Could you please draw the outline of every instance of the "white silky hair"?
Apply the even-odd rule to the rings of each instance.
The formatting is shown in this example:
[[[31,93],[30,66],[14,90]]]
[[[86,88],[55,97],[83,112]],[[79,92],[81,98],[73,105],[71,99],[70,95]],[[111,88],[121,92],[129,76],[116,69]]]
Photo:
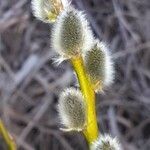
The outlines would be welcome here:
[[[62,126],[63,124],[65,128],[62,130],[69,130],[80,131],[85,127],[86,121],[86,107],[83,98],[82,93],[78,90],[74,88],[67,88],[61,93],[59,98],[58,107],[59,118],[61,122]],[[70,103],[66,101],[70,99],[71,101],[71,103]],[[79,116],[79,113],[77,111],[78,109],[81,112]],[[78,108],[74,108],[76,107],[76,103],[79,107]],[[71,110],[71,112],[69,113],[67,112]],[[74,101],[73,99],[74,97]],[[85,119],[85,123],[84,121]],[[79,104],[81,105],[78,105]]]
[[[48,0],[32,0],[31,2],[31,6],[33,14],[36,18],[42,21],[47,22],[49,22],[46,20],[47,14],[47,12],[51,9],[51,5],[52,5],[50,1]]]
[[[62,3],[64,8],[66,8],[70,6],[71,4],[71,0],[61,0]]]
[[[92,143],[90,150],[103,150],[104,146],[108,145],[107,146],[108,150],[122,150],[121,146],[117,138],[115,138],[117,137],[113,138],[108,134],[103,134],[105,135],[100,135],[97,140]]]
[[[95,92],[102,92],[103,89],[107,87],[112,83],[113,83],[114,77],[114,66],[110,51],[104,42],[100,41],[97,39],[95,39],[93,46],[90,50],[83,54],[83,56],[85,64],[86,70],[87,68],[87,73],[89,73],[89,77],[90,77],[92,83],[96,81],[101,83],[103,83],[96,87]],[[100,74],[102,73],[103,75]]]
[[[51,42],[52,40],[52,46],[54,50],[65,57],[69,58],[72,57],[65,53],[65,50],[63,46],[62,45],[63,40],[66,40],[62,38],[63,24],[66,17],[68,17],[69,12],[72,12],[78,21],[78,25],[80,26],[81,30],[80,34],[82,38],[82,39],[78,48],[79,49],[81,50],[81,54],[84,50],[84,52],[88,50],[92,47],[93,43],[93,35],[85,16],[85,14],[81,11],[76,10],[76,9],[71,6],[70,6],[63,10],[57,18],[57,19],[56,23],[55,23],[53,28]]]

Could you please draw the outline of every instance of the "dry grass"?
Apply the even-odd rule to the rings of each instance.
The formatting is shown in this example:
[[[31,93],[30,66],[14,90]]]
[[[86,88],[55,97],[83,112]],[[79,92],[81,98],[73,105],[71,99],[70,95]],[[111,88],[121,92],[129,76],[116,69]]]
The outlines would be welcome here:
[[[0,75],[0,113],[1,117],[16,140],[19,150],[86,150],[87,146],[82,136],[75,133],[62,133],[59,129],[60,125],[57,116],[56,105],[57,107],[57,98],[60,91],[66,87],[76,83],[70,64],[66,62],[57,67],[53,62],[51,58],[56,55],[50,48],[50,26],[37,20],[32,16],[30,6],[30,0],[0,0],[0,64],[1,68]],[[114,83],[110,88],[106,89],[104,94],[97,95],[97,109],[98,119],[101,124],[100,128],[102,132],[108,132],[120,138],[124,150],[150,150],[150,4],[149,0],[73,0],[74,5],[78,8],[86,11],[88,17],[96,37],[100,38],[107,42],[112,52],[115,61],[116,73],[116,78]],[[3,142],[0,143],[0,149],[5,150]]]

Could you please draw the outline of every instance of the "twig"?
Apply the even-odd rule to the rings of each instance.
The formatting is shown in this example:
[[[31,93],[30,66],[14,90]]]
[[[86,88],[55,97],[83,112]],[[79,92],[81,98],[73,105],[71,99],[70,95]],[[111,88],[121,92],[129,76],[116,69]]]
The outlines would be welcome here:
[[[3,123],[1,119],[0,120],[0,133],[4,139],[7,145],[9,150],[16,150],[16,145],[12,137],[8,132]]]

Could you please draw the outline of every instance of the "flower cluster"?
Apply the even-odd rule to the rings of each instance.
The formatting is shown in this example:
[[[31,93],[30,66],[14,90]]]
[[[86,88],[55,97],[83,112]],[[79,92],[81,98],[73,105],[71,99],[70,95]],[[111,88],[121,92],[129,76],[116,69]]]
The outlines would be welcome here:
[[[34,16],[35,16],[39,19],[45,22],[51,23],[55,21],[52,32],[52,35],[51,40],[53,49],[62,57],[65,59],[69,59],[77,57],[81,55],[83,56],[87,72],[95,91],[101,91],[104,87],[109,85],[113,80],[114,75],[112,59],[111,58],[110,52],[105,43],[100,41],[99,40],[94,38],[93,34],[89,25],[89,23],[86,18],[86,16],[83,12],[73,8],[67,0],[32,0],[32,8]],[[55,17],[53,18],[50,17],[50,14],[54,14]]]
[[[95,108],[95,99],[94,92],[99,92],[112,83],[114,75],[114,72],[112,60],[110,52],[105,43],[95,38],[90,27],[89,23],[86,18],[84,12],[78,10],[73,7],[68,0],[32,0],[32,8],[34,16],[43,21],[44,22],[53,24],[52,34],[51,39],[52,48],[56,51],[59,56],[64,59],[69,59],[72,63],[76,72],[79,82],[81,91],[77,89],[73,88],[69,88],[63,91],[60,95],[58,105],[58,111],[60,120],[64,127],[62,130],[67,131],[83,131],[89,143],[92,144],[92,150],[120,150],[116,140],[112,139],[108,136],[101,136],[98,138],[98,134],[96,117]],[[91,143],[97,139],[96,143]]]

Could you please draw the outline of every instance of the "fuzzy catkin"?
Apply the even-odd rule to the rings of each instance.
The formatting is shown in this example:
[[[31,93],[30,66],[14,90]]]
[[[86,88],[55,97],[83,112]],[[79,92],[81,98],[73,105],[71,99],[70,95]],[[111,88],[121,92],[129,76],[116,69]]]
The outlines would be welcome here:
[[[94,81],[94,83],[98,81],[102,81],[100,82],[104,81],[105,75],[105,70],[104,72],[105,66],[105,53],[98,48],[96,44],[92,49],[93,50],[88,51],[86,55],[86,66],[85,64],[88,73],[90,76],[93,83]]]
[[[69,15],[65,17],[67,18],[64,18],[63,26],[65,26],[62,29],[62,33],[61,38],[64,39],[62,43],[62,47],[66,50],[68,54],[72,55],[76,54],[76,51],[78,54],[78,47],[80,47],[81,46],[82,36],[81,37],[82,28],[79,23],[80,20],[72,13],[74,12],[71,12],[67,14]]]
[[[105,44],[96,40],[94,45],[91,50],[85,53],[84,58],[85,66],[86,70],[91,82],[95,89],[95,91],[99,91],[102,90],[103,87],[110,85],[110,83],[112,83],[114,75],[114,70],[112,60],[107,48],[106,48]]]
[[[80,131],[81,130],[85,127],[86,121],[86,105],[83,99],[82,93],[80,91],[73,88],[69,88],[67,89],[61,93],[59,100],[58,109],[58,111],[61,122],[65,127],[66,128],[72,130]]]
[[[52,21],[48,21],[48,12],[51,12],[53,8],[52,9],[52,4],[50,0],[32,0],[31,2],[32,6],[31,4],[33,14],[36,18],[44,22],[50,22]]]
[[[116,139],[118,138],[113,138],[109,135],[105,134],[106,135],[100,135],[98,139],[94,142],[92,143],[91,148],[90,150],[122,150],[121,146],[118,140]]]
[[[51,0],[32,0],[31,3],[32,11],[34,16],[38,19],[46,23],[51,23],[55,22],[56,19],[58,15],[63,8],[64,7],[61,1],[61,0],[55,0],[57,1]],[[63,0],[64,1],[63,4],[64,2],[66,6],[67,4],[67,0]]]
[[[93,36],[88,23],[83,12],[77,10],[72,7],[68,7],[66,10],[62,11],[62,12],[58,17],[56,22],[53,28],[52,35],[52,45],[53,47],[59,54],[64,56],[68,58],[75,57],[81,54],[83,52],[81,51],[86,51],[90,49],[92,47],[93,43]]]

